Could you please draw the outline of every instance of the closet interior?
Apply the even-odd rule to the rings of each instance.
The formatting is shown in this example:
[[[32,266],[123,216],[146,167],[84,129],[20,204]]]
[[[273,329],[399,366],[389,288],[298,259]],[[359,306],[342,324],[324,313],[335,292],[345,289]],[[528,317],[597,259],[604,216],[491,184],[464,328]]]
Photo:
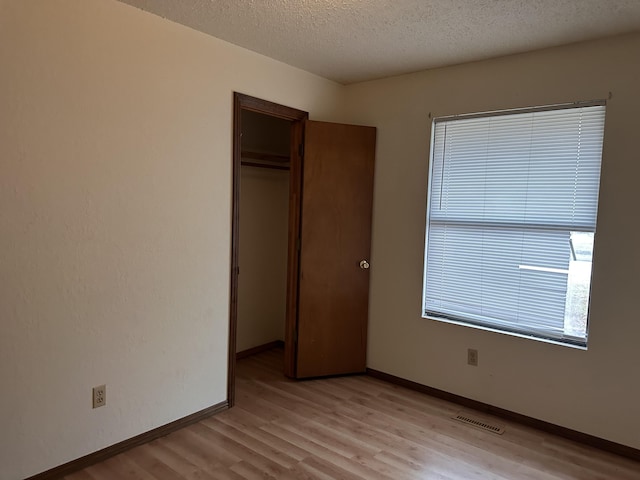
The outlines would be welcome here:
[[[241,148],[239,226],[239,262],[236,349],[239,356],[266,346],[284,343],[286,306],[290,156],[291,121],[243,109],[241,119]]]

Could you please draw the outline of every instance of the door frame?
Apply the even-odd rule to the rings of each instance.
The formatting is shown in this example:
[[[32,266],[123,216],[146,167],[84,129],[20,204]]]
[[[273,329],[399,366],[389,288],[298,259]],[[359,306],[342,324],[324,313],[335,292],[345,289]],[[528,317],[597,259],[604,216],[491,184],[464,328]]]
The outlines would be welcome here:
[[[233,98],[233,131],[232,176],[231,247],[230,283],[229,330],[228,361],[227,396],[228,407],[232,407],[235,402],[235,381],[239,260],[239,230],[241,151],[241,128],[242,110],[250,111],[291,121],[288,240],[287,269],[287,294],[286,305],[284,374],[290,377],[295,377],[295,347],[297,319],[299,258],[299,241],[301,210],[302,167],[304,122],[309,116],[308,112],[285,106],[234,91]]]

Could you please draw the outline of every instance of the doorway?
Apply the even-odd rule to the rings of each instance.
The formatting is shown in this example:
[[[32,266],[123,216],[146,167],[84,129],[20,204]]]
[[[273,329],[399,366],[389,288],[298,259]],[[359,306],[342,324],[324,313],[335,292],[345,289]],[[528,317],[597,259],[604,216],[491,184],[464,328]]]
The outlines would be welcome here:
[[[242,129],[241,144],[239,238],[239,258],[236,357],[238,359],[284,344],[284,336],[286,301],[287,245],[289,193],[290,121],[252,111],[243,111],[241,122]]]
[[[299,205],[301,170],[301,146],[304,120],[308,118],[308,113],[235,92],[234,101],[232,228],[230,318],[229,335],[228,403],[231,408],[235,400],[235,367],[238,352],[252,353],[270,344],[274,345],[283,340],[285,345],[285,375],[294,375],[286,365],[292,365],[293,359],[292,333],[285,319],[295,307],[297,292],[297,250],[295,246],[300,213]]]
[[[366,358],[371,228],[376,131],[374,127],[310,121],[306,112],[236,93],[234,99],[232,244],[229,349],[228,394],[230,407],[234,404],[235,371],[238,341],[248,341],[238,337],[239,300],[240,287],[251,296],[251,283],[256,293],[265,282],[278,282],[276,299],[267,295],[274,318],[282,318],[282,278],[286,277],[284,307],[284,374],[295,379],[366,372]],[[265,236],[265,242],[277,237],[278,254],[263,249],[259,238],[252,239],[248,229],[242,229],[241,213],[243,201],[253,202],[255,211],[246,215],[267,223],[262,233],[258,230],[254,237]],[[267,214],[263,211],[269,202],[258,193],[243,191],[243,185],[262,182],[263,191],[266,181],[271,182],[269,195],[279,207]],[[239,245],[252,243],[248,250],[255,250],[253,259],[243,259]],[[269,222],[287,225],[287,234],[269,231]],[[238,280],[246,267],[254,277],[243,283]],[[274,139],[276,130],[288,135],[288,159],[286,139]],[[274,172],[266,173],[266,169],[288,171],[288,179]],[[253,177],[243,178],[243,169],[255,169]],[[253,310],[256,317],[264,313],[259,301]],[[272,265],[261,273],[256,268],[258,263]],[[255,132],[244,131],[253,121],[257,126]],[[282,274],[284,251],[286,243],[286,273]],[[282,185],[288,181],[288,201]],[[264,291],[252,295],[265,298]],[[288,209],[288,219],[284,219],[284,208]],[[282,325],[272,327],[282,333]],[[243,305],[243,312],[252,310]],[[250,236],[241,241],[240,235]]]

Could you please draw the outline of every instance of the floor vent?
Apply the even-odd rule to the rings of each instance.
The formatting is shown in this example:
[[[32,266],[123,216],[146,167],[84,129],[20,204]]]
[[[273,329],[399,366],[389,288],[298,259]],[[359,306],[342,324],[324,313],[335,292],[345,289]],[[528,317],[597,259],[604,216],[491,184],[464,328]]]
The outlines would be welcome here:
[[[455,416],[451,418],[467,424],[481,429],[487,431],[500,435],[504,433],[504,428],[500,426],[492,424],[486,421],[479,419],[467,414],[459,413]]]

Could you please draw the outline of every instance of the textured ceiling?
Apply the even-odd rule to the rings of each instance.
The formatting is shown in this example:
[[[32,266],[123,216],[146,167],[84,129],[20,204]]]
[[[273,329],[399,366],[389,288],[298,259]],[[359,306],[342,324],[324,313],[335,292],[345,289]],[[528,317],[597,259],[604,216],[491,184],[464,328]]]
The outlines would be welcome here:
[[[119,0],[126,3],[251,50],[344,84],[460,63],[640,30],[640,0]]]

